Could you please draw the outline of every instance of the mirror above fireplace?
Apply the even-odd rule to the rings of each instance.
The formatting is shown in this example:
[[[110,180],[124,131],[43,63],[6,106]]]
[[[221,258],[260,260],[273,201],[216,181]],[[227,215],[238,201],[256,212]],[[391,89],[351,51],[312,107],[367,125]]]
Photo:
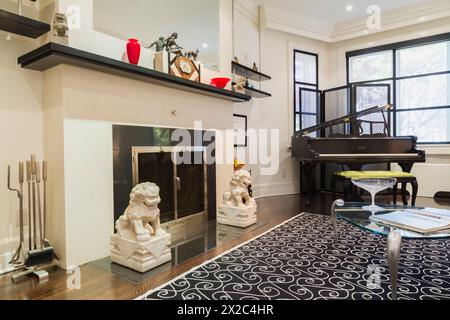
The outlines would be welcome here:
[[[187,51],[199,49],[199,60],[205,67],[215,71],[219,71],[219,41],[220,37],[219,14],[219,0],[202,0],[190,1],[168,0],[94,0],[93,5],[93,26],[95,30],[123,40],[131,38],[138,38],[143,45],[148,46],[160,37],[167,37],[174,32],[178,33],[177,43]]]

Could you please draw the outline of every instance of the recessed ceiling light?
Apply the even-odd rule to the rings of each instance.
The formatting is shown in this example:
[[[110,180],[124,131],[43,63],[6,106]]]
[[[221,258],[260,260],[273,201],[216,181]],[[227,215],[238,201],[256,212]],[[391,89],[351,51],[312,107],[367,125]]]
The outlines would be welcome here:
[[[208,46],[208,44],[207,43],[203,43],[203,48],[207,48]]]
[[[346,7],[346,11],[350,12],[351,11],[353,10],[353,6],[351,5],[347,5]]]

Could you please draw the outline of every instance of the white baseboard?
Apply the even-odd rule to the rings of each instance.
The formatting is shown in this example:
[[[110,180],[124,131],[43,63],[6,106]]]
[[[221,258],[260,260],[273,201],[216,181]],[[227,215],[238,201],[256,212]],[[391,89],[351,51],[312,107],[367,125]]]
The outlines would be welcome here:
[[[12,254],[10,253],[5,253],[7,254],[0,255],[0,274],[6,273],[14,270],[14,267],[8,262],[11,260]]]
[[[275,196],[281,195],[298,194],[300,190],[298,181],[289,181],[287,182],[265,184],[253,185],[252,188],[253,194],[253,198],[257,199],[260,198]]]
[[[6,272],[11,271],[15,268],[10,264],[9,263],[12,257],[12,255],[19,241],[19,240],[18,236],[17,239],[13,238],[4,239],[0,240],[0,274]]]

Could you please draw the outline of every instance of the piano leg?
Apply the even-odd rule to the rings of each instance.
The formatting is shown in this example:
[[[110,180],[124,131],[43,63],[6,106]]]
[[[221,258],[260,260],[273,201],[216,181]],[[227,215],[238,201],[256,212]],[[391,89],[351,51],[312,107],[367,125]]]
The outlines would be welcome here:
[[[406,190],[407,185],[404,181],[401,185],[401,191],[402,201],[404,206],[408,205],[407,196],[406,197],[407,188]]]
[[[344,164],[352,171],[361,171],[363,166],[363,164],[346,164],[348,163]]]
[[[353,195],[352,197],[353,192],[352,187],[352,183],[350,180],[346,179],[344,182],[343,188],[344,190],[344,201],[352,201],[353,199]]]
[[[410,173],[412,169],[413,165],[413,163],[398,163],[398,164],[401,168],[403,172],[405,172]]]
[[[315,164],[310,162],[305,162],[302,164],[303,174],[305,178],[307,195],[306,206],[309,206],[311,201],[312,193],[314,186],[315,168]]]
[[[332,196],[334,202],[336,199],[336,180],[335,175],[332,175],[331,180],[331,182]]]
[[[407,172],[410,173],[414,164],[415,163],[398,163],[398,164],[401,168],[403,172]],[[407,183],[402,183],[401,193],[402,195],[402,200],[404,205],[408,205],[408,202],[406,196],[406,189]],[[416,205],[415,204],[415,198],[412,194],[412,206]],[[415,187],[413,183],[412,185],[413,187],[413,195],[414,193],[414,186],[416,189],[416,194],[417,192],[417,184]]]
[[[415,206],[416,200],[418,189],[418,185],[417,180],[414,180],[412,183],[412,193],[413,193],[412,195],[411,206]]]
[[[392,191],[393,195],[393,204],[396,205],[397,203],[397,194],[398,188],[398,184],[397,182],[394,186]]]

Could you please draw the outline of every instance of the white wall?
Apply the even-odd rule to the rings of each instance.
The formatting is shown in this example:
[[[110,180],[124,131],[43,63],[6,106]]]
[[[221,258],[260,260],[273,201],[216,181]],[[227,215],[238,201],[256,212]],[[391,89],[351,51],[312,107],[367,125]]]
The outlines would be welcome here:
[[[256,99],[248,103],[235,105],[234,112],[240,114],[248,115],[248,127],[255,129],[279,129],[280,140],[279,147],[279,158],[280,166],[278,172],[274,175],[260,175],[260,165],[248,165],[252,170],[254,195],[258,198],[268,196],[295,193],[299,193],[299,181],[298,164],[291,156],[289,148],[293,131],[293,50],[297,49],[319,54],[319,81],[320,88],[328,88],[328,59],[327,44],[323,42],[268,29],[259,29],[259,9],[257,5],[258,1],[247,0],[239,4],[235,4],[234,51],[240,62],[251,66],[255,62],[260,62],[260,71],[272,76],[272,80],[261,82],[261,89],[272,94],[272,98]],[[238,148],[237,152],[238,158],[242,159],[249,149]]]
[[[17,188],[18,161],[26,161],[32,152],[42,159],[43,150],[42,139],[43,134],[41,104],[41,74],[32,72],[22,71],[17,63],[17,57],[34,48],[38,42],[27,38],[13,35],[7,40],[8,33],[0,31],[0,95],[1,99],[0,108],[0,231],[0,271],[7,268],[10,257],[10,252],[17,246],[18,238],[18,200],[16,194],[7,190],[6,182],[7,178],[7,166],[12,164],[12,185]],[[0,8],[11,11],[16,11],[16,2],[5,0],[0,2]],[[33,6],[24,6],[24,14],[31,17],[36,17],[38,13]]]
[[[297,193],[299,189],[299,183],[298,162],[292,158],[289,148],[293,131],[293,50],[297,49],[319,54],[319,85],[321,89],[327,87],[327,45],[320,41],[308,39],[277,31],[263,29],[261,37],[261,62],[263,71],[272,76],[272,80],[262,84],[264,90],[272,94],[271,98],[261,100],[258,110],[258,117],[253,120],[259,128],[280,129],[280,141],[279,154],[280,168],[277,174],[272,176],[256,175],[255,193],[264,196],[292,193]]]
[[[260,67],[260,53],[259,30],[259,11],[257,3],[252,0],[235,1],[233,7],[233,28],[232,39],[233,43],[232,50],[232,58],[237,57],[240,63],[248,66],[252,66],[254,62]],[[258,124],[256,120],[259,114],[260,99],[253,99],[250,102],[235,104],[234,109],[235,114],[247,116],[248,128],[258,129]],[[257,187],[255,188],[258,183],[256,176],[259,170],[259,166],[255,164],[248,164],[248,147],[235,147],[235,157],[241,161],[247,162],[246,169],[252,170],[254,196],[258,197]],[[237,76],[232,76],[233,80],[237,80]],[[263,68],[260,69],[264,72]]]

